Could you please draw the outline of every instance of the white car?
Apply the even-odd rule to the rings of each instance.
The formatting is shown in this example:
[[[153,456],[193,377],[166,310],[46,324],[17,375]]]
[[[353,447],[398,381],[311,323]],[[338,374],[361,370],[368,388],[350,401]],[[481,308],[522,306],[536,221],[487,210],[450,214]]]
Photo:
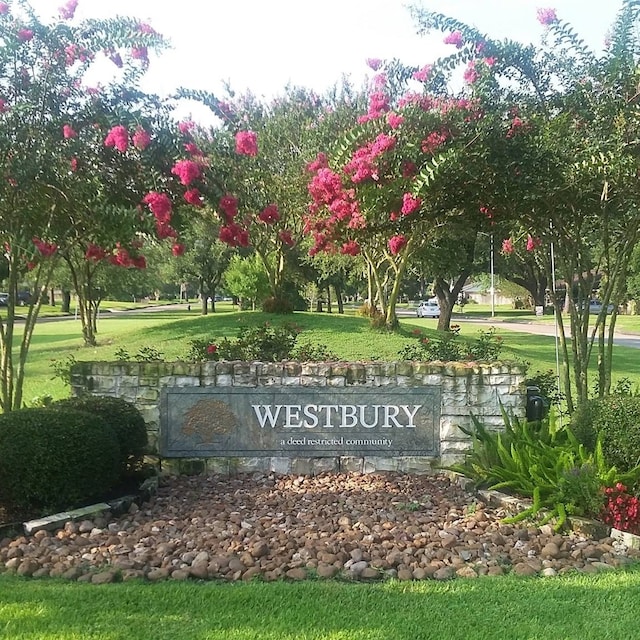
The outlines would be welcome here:
[[[417,317],[428,318],[439,318],[440,314],[440,308],[437,299],[430,299],[432,300],[424,301],[420,302],[416,310]]]

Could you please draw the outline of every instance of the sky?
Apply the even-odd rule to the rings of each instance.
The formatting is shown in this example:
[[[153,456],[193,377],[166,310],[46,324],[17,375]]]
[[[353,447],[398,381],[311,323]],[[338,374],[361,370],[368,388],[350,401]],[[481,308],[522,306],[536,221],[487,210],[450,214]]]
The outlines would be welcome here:
[[[172,48],[153,60],[142,88],[151,92],[168,95],[180,86],[222,94],[224,80],[239,94],[250,90],[259,97],[269,98],[282,92],[287,84],[309,87],[321,94],[347,74],[358,86],[371,71],[366,66],[366,58],[398,59],[407,64],[422,66],[454,48],[442,43],[442,34],[419,36],[406,7],[407,0],[210,0],[180,0],[171,2],[160,0],[79,0],[75,18],[126,16],[137,17],[149,23],[170,40]],[[536,8],[554,7],[560,19],[569,21],[588,44],[599,49],[620,6],[619,0],[605,3],[598,0],[421,0],[422,7],[461,19],[495,38],[509,38],[525,42],[538,42],[543,30],[536,18]],[[44,20],[56,15],[64,0],[31,0],[32,5]]]

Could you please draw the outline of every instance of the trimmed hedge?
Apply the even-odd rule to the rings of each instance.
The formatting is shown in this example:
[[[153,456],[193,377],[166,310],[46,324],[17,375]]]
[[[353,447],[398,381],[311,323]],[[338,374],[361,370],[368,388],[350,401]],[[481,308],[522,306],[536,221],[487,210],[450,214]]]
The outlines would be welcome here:
[[[126,477],[136,473],[142,466],[148,442],[146,425],[140,411],[131,403],[121,398],[105,396],[91,396],[87,395],[58,401],[50,405],[54,408],[70,408],[85,411],[99,416],[107,422],[115,431],[119,442],[121,458],[121,476]]]
[[[72,409],[29,408],[0,415],[0,500],[9,506],[59,510],[72,507],[82,502],[104,495],[118,481],[120,470],[120,450],[116,433],[100,416]]]
[[[632,396],[612,395],[605,398],[591,400],[579,408],[572,417],[571,427],[576,436],[585,446],[593,447],[600,433],[602,439],[603,453],[608,464],[615,467],[621,472],[626,472],[640,464],[640,397]]]

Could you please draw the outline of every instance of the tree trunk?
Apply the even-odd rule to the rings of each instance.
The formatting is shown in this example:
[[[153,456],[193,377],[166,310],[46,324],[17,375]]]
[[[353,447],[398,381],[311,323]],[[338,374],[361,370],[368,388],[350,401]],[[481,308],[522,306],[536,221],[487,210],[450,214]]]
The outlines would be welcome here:
[[[335,289],[336,297],[338,308],[338,313],[342,315],[344,314],[344,301],[340,287],[336,286]]]
[[[71,295],[71,291],[63,289],[62,294],[61,311],[64,313],[70,313]]]
[[[56,306],[55,291],[56,290],[52,287],[50,290],[50,305],[52,306]]]

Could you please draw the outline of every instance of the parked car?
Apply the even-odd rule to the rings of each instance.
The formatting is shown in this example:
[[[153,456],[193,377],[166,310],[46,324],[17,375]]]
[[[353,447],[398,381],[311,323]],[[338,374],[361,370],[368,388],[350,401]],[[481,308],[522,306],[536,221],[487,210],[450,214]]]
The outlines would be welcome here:
[[[440,309],[439,304],[437,299],[431,299],[429,300],[420,302],[416,310],[417,317],[439,318],[440,314]]]
[[[31,295],[29,291],[21,291],[17,293],[17,297],[16,306],[28,306],[31,302]],[[0,293],[0,306],[8,306],[9,297],[8,293],[2,292],[4,293]]]
[[[589,314],[600,314],[603,308],[602,301],[595,299],[589,301]],[[607,307],[607,313],[612,313],[614,309],[614,305],[610,303]]]

